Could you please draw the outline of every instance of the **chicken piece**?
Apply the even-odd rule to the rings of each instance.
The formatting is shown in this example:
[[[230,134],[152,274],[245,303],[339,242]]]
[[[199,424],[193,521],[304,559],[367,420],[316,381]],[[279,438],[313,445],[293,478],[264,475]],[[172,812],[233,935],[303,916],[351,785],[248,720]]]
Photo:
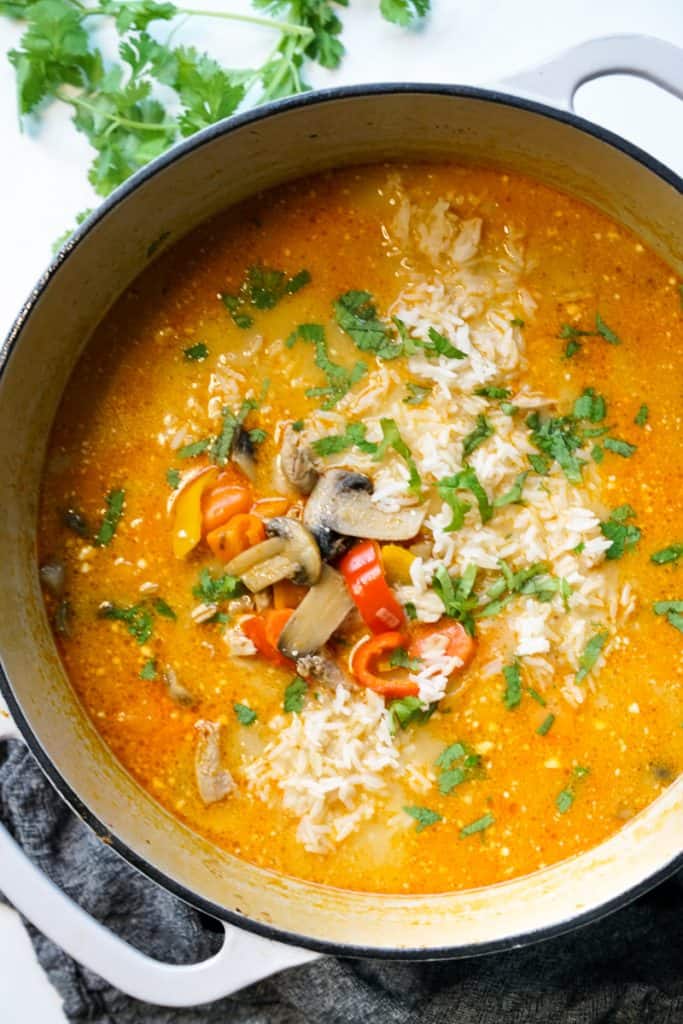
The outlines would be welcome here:
[[[349,689],[356,689],[355,685],[349,676],[345,674],[335,661],[325,654],[320,653],[303,656],[297,660],[296,665],[297,672],[302,678],[315,680],[334,690],[338,685],[342,685]]]
[[[315,465],[314,456],[310,446],[302,434],[296,431],[290,425],[285,429],[280,455],[280,463],[282,471],[288,482],[302,494],[307,495],[311,493],[317,481],[319,475]]]
[[[207,805],[219,801],[233,792],[236,787],[230,772],[220,766],[220,724],[201,719],[194,723],[199,735],[195,752],[195,772],[198,791],[203,802]]]

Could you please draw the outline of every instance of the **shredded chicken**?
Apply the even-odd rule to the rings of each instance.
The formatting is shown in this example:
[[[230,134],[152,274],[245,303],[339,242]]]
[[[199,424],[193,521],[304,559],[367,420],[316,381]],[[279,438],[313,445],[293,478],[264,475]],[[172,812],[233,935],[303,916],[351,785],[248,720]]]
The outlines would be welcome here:
[[[219,801],[234,791],[235,784],[230,772],[220,766],[220,724],[201,719],[194,724],[199,734],[195,754],[195,770],[197,785],[201,799],[206,805]]]

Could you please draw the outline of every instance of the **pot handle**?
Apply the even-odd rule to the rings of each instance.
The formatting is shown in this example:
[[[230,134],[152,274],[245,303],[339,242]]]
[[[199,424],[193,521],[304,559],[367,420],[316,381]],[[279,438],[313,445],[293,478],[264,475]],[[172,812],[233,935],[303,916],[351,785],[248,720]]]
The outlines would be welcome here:
[[[629,74],[644,78],[661,87],[679,98],[683,99],[683,50],[667,41],[645,35],[615,35],[588,40],[561,53],[547,62],[529,70],[506,78],[496,84],[513,92],[550,103],[562,109],[573,110],[574,95],[581,85],[599,77],[615,74]]]
[[[160,962],[138,951],[91,917],[66,895],[28,859],[4,827],[0,825],[0,888],[14,907],[44,934],[77,961],[128,995],[148,1003],[170,1007],[188,1007],[213,1001],[285,968],[304,963],[319,956],[314,952],[268,940],[226,924],[224,942],[218,953],[203,962],[189,965],[175,965]],[[21,737],[16,727],[0,710],[0,740]]]

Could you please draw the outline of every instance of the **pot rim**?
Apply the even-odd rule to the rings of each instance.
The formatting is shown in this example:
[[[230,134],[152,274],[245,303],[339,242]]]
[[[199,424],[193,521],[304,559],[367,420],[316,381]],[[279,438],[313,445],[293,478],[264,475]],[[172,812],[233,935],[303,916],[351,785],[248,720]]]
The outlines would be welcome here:
[[[207,899],[172,878],[134,850],[114,833],[84,804],[46,752],[23,712],[0,662],[0,690],[28,748],[59,795],[92,831],[107,838],[108,844],[134,868],[184,902],[207,915],[273,941],[310,949],[323,954],[372,959],[413,961],[459,959],[499,952],[555,937],[601,919],[643,895],[683,867],[683,851],[654,873],[615,897],[561,922],[483,943],[469,945],[398,948],[373,947],[314,939],[249,918]],[[683,194],[683,178],[644,150],[612,132],[572,113],[535,100],[494,89],[454,84],[392,82],[345,86],[313,91],[269,103],[221,121],[178,143],[134,174],[105,199],[62,246],[39,279],[18,313],[0,350],[0,379],[38,300],[64,262],[89,233],[107,215],[139,187],[179,159],[195,151],[213,139],[287,111],[333,101],[376,96],[422,94],[472,99],[519,109],[566,124],[624,153]]]

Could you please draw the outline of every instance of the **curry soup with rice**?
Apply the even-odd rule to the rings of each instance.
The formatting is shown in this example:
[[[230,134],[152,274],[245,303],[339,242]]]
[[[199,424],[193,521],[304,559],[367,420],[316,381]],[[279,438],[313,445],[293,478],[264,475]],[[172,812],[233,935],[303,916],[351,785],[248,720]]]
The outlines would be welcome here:
[[[575,199],[511,173],[446,165],[376,166],[330,173],[258,196],[201,227],[154,263],[125,293],[98,328],[72,376],[54,425],[45,470],[39,525],[40,572],[49,615],[68,675],[103,739],[139,783],[188,826],[248,862],[348,890],[434,892],[486,885],[534,871],[598,844],[654,800],[683,770],[683,377],[681,286],[671,270],[624,228]]]

